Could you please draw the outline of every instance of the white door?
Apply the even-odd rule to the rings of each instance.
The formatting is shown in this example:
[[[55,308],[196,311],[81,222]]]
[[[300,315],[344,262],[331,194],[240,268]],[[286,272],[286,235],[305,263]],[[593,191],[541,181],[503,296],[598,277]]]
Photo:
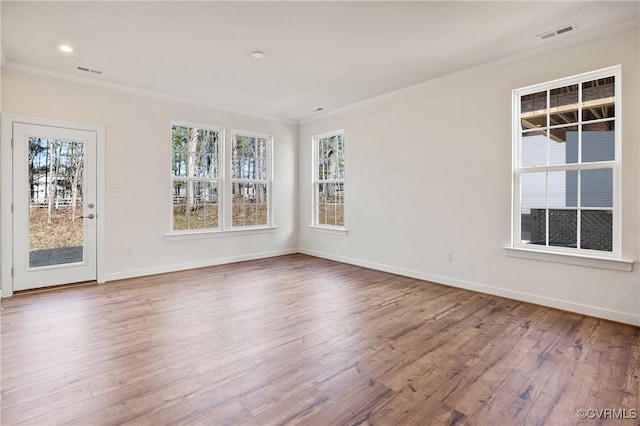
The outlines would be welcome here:
[[[14,268],[13,287],[14,291],[71,283],[96,280],[96,239],[97,235],[96,182],[96,165],[97,133],[92,131],[19,123],[13,122],[13,256]]]

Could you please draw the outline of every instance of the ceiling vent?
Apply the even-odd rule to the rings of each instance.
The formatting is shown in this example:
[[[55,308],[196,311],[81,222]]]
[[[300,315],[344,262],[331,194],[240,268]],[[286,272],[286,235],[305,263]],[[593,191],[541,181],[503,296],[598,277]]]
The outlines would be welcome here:
[[[545,40],[577,29],[577,25],[575,24],[571,24],[573,25],[566,26],[537,35],[536,37],[541,40]]]
[[[81,71],[87,72],[95,74],[102,75],[102,71],[91,69],[84,67],[82,67],[78,66],[77,69]]]

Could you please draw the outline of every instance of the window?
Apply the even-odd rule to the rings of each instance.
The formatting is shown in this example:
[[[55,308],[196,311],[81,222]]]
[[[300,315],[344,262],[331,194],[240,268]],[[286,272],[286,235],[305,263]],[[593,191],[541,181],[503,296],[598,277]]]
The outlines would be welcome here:
[[[620,66],[610,68],[513,91],[514,127],[514,183],[513,246],[548,251],[601,256],[619,257],[621,250],[619,183],[620,169]]]
[[[270,172],[270,153],[271,140],[270,136],[237,132],[232,135],[231,159],[232,209],[232,227],[269,225]]]
[[[219,197],[221,190],[221,182],[220,157],[222,150],[222,129],[210,127],[199,127],[187,125],[172,124],[172,185],[173,205],[172,230],[217,229],[220,225]]]
[[[314,167],[313,174],[314,178],[313,185],[313,226],[339,228],[345,228],[345,158],[344,151],[345,139],[343,130],[313,137],[313,161]]]
[[[178,234],[200,233],[210,231],[240,230],[244,228],[268,228],[272,225],[270,204],[271,190],[271,155],[272,137],[248,132],[231,132],[231,144],[225,151],[224,138],[225,132],[222,128],[178,122],[172,122],[172,231]]]

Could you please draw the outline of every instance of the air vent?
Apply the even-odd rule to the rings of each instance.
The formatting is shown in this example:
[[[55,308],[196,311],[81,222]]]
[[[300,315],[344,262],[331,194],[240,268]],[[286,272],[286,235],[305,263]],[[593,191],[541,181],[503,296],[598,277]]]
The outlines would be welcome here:
[[[563,27],[537,35],[536,37],[541,40],[545,40],[549,38],[557,36],[574,30],[578,28],[576,24],[573,24],[568,26]]]
[[[87,72],[99,75],[102,75],[102,71],[91,69],[84,67],[82,67],[78,66],[77,69],[81,71]]]

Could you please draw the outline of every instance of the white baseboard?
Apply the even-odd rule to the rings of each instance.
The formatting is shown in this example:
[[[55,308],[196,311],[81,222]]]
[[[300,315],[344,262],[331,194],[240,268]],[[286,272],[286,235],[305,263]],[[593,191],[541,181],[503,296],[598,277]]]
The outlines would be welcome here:
[[[532,294],[510,290],[498,287],[442,276],[427,273],[373,262],[330,254],[307,249],[299,249],[300,253],[381,271],[460,288],[507,298],[536,304],[595,317],[633,325],[640,326],[640,315],[637,315],[600,308]]]
[[[106,275],[106,281],[111,281],[172,272],[225,264],[251,260],[255,260],[272,257],[299,253],[298,249],[287,249],[269,252],[255,253],[245,255],[222,258],[210,259],[195,262],[167,265],[156,267],[141,269],[112,273]]]

